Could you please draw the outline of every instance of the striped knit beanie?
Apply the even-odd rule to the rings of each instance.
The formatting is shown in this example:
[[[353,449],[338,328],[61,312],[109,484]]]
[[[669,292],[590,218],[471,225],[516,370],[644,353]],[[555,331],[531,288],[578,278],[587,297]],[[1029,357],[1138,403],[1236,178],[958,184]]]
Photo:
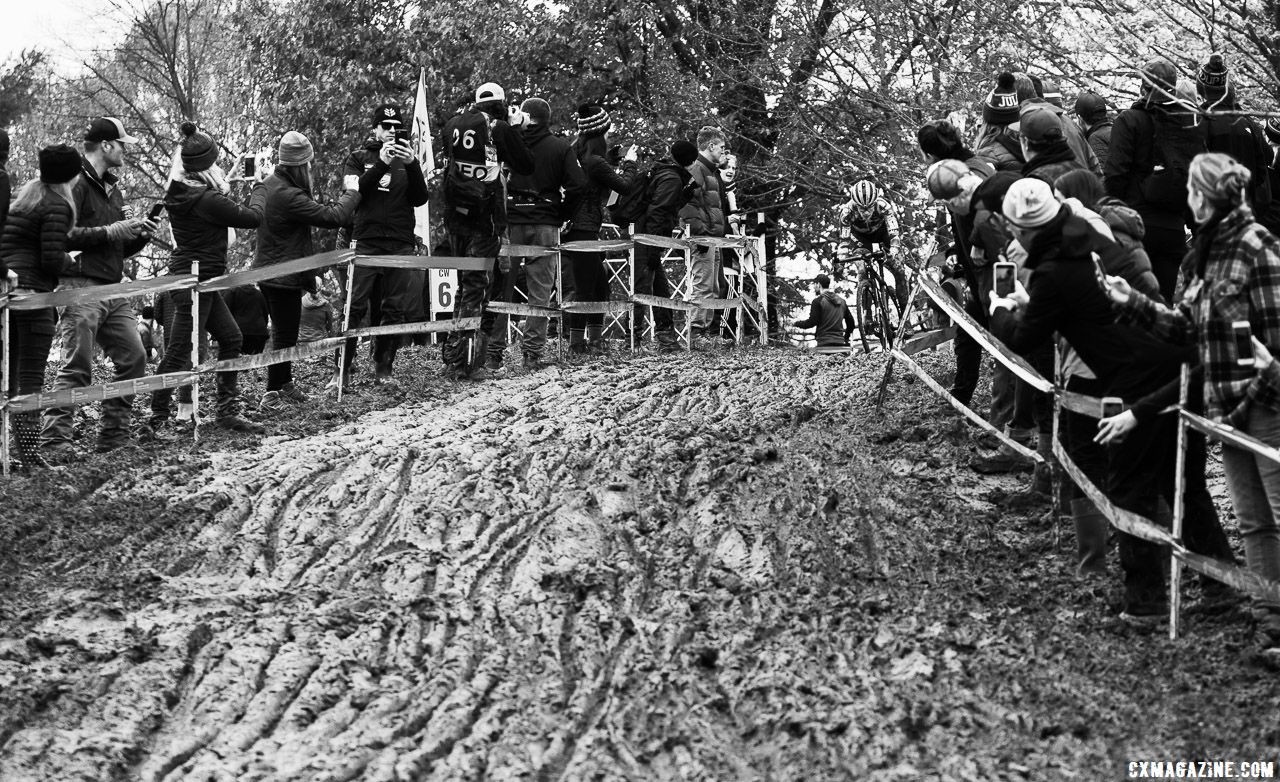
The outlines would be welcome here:
[[[577,131],[582,136],[590,136],[603,135],[611,129],[611,118],[607,111],[601,106],[593,104],[585,104],[578,107],[577,114]]]

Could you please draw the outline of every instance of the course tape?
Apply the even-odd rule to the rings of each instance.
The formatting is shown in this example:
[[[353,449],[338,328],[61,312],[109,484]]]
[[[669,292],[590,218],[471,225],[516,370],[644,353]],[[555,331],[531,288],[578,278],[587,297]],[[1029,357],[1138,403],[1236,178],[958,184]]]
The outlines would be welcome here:
[[[910,356],[939,346],[954,339],[958,329],[954,326],[949,326],[939,329],[930,331],[917,335],[911,339],[906,341],[899,346],[902,353]]]
[[[1249,451],[1255,455],[1265,458],[1275,463],[1280,463],[1280,451],[1228,425],[1211,421],[1188,411],[1182,409],[1181,414],[1187,425],[1211,438],[1236,448]]]
[[[687,250],[691,246],[686,240],[665,236],[638,233],[632,236],[632,241],[637,244],[670,249]]]
[[[379,268],[392,268],[422,270],[435,269],[466,271],[488,271],[494,263],[494,258],[468,257],[403,255],[370,256],[361,255],[354,258],[354,262],[357,267]]]
[[[591,302],[569,301],[562,306],[562,311],[572,314],[617,314],[630,312],[632,308],[632,302],[626,301]]]
[[[1042,376],[1021,357],[1015,354],[980,325],[951,298],[939,284],[927,275],[921,275],[919,279],[920,285],[939,308],[943,309],[952,318],[953,322],[968,333],[989,353],[1031,386],[1042,392],[1050,392],[1054,390],[1053,383]]]
[[[1058,389],[1057,393],[1060,406],[1074,413],[1097,419],[1101,418],[1101,398],[1089,396],[1075,392]],[[1128,409],[1127,405],[1123,408]]]
[[[134,296],[143,293],[192,288],[197,280],[193,274],[158,277],[140,281],[61,290],[49,293],[16,295],[10,295],[9,308],[15,310],[32,310],[50,307],[63,307],[73,304],[95,302]]]
[[[7,410],[12,413],[31,411],[55,407],[78,405],[96,401],[101,401],[187,385],[197,380],[199,375],[195,370],[143,377],[136,379],[110,382],[101,385],[30,394],[11,398],[6,405]]]
[[[746,246],[752,237],[728,236],[719,237],[709,236],[691,236],[684,238],[686,242],[691,245],[703,247],[724,248],[738,248]]]
[[[539,257],[554,254],[558,252],[557,246],[523,245],[510,244],[501,246],[500,255],[510,257]]]
[[[346,337],[332,337],[288,348],[230,359],[204,363],[198,367],[201,372],[214,371],[244,371],[290,361],[296,361],[333,350],[345,342]]]
[[[930,375],[899,348],[894,348],[891,352],[895,359],[899,360],[924,382],[927,386],[959,412],[984,430],[994,435],[1003,443],[1018,453],[1038,463],[1042,463],[1044,459],[1038,452],[1012,440],[1002,431],[992,425],[968,407],[954,398],[950,393],[933,379]]]
[[[495,302],[491,301],[484,306],[487,311],[507,315],[516,315],[526,317],[553,317],[559,314],[559,310],[555,308],[521,303],[501,302]]]
[[[564,252],[613,252],[632,249],[633,243],[625,240],[581,240],[560,244],[560,250]]]
[[[1263,601],[1280,604],[1280,583],[1266,579],[1240,566],[1186,550],[1181,545],[1173,548],[1173,554],[1189,568],[1228,585]]]
[[[354,254],[350,249],[342,249],[269,265],[257,267],[212,278],[197,285],[197,290],[204,292],[224,290],[248,284],[254,284],[289,275],[311,271],[348,262]]]
[[[645,294],[633,294],[631,300],[635,303],[654,307],[691,312],[695,312],[703,307],[697,304],[683,301]]]
[[[422,321],[410,323],[381,325],[348,330],[340,339],[348,339],[369,336],[399,335],[425,333],[439,333],[463,331],[478,329],[481,323],[481,318],[477,317],[431,321]]]
[[[1117,529],[1145,540],[1164,545],[1176,545],[1171,532],[1143,517],[1135,513],[1115,506],[1107,496],[1092,483],[1070,457],[1060,441],[1055,440],[1053,444],[1053,453],[1070,478],[1076,485],[1111,522]]]

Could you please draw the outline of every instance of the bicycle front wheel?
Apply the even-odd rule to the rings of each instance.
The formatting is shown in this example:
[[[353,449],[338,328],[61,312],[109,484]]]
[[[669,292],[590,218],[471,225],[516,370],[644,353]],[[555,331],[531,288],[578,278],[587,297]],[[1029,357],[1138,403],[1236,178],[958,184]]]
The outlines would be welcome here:
[[[869,280],[863,280],[858,285],[856,292],[856,315],[859,337],[865,352],[870,354],[873,344],[879,345],[883,344],[882,335],[884,324],[881,312],[880,300],[876,293],[876,286]]]

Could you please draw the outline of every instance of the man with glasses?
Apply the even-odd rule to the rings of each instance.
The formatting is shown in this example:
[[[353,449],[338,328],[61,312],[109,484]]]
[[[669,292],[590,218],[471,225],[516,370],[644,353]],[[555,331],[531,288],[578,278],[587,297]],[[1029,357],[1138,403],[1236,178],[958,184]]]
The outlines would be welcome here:
[[[124,277],[124,261],[144,248],[158,225],[150,219],[126,216],[122,190],[112,169],[123,167],[129,144],[138,142],[115,117],[93,119],[84,136],[82,169],[73,186],[77,223],[69,233],[69,245],[82,250],[71,273],[61,276],[59,290],[80,290],[120,283]],[[112,359],[115,369],[114,382],[144,377],[147,357],[137,330],[137,316],[131,301],[125,297],[65,306],[59,320],[60,340],[63,346],[62,365],[52,388],[56,391],[88,386],[91,382],[95,343]],[[104,453],[129,443],[133,396],[104,400],[97,450]],[[72,446],[74,407],[48,409],[43,418],[42,437],[50,460],[63,462],[75,454]]]
[[[891,204],[884,198],[882,189],[868,180],[860,180],[850,190],[850,199],[839,210],[842,237],[841,260],[852,257],[852,243],[846,240],[854,240],[867,250],[873,252],[877,244],[884,256],[884,264],[892,273],[894,280],[893,291],[901,314],[906,312],[908,295],[908,279],[901,264],[892,254],[892,242],[899,229],[896,213]]]
[[[414,208],[427,202],[428,194],[424,174],[405,137],[397,140],[397,132],[407,127],[399,108],[391,103],[377,106],[372,116],[372,134],[363,148],[353,151],[344,164],[344,187],[360,191],[361,199],[355,211],[351,236],[359,255],[414,255],[416,251]],[[399,324],[423,319],[423,270],[358,267],[351,281],[350,326],[357,327],[369,312],[371,294],[380,289],[380,322],[368,325]],[[401,338],[397,334],[374,337],[375,383],[391,382],[393,363]],[[348,376],[356,350],[356,340],[349,338],[344,358],[344,376]],[[336,388],[336,378],[329,387]]]

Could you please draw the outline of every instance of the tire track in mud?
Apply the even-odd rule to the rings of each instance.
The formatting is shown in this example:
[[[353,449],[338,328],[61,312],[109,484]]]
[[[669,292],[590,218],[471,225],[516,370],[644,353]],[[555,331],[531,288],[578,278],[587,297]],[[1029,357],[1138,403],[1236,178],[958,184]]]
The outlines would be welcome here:
[[[797,678],[777,640],[795,623],[817,589],[855,588],[868,569],[842,534],[813,531],[828,524],[820,505],[838,482],[842,518],[871,518],[882,487],[848,441],[875,383],[851,384],[849,368],[878,379],[880,364],[824,361],[792,353],[743,351],[567,367],[465,388],[443,403],[406,404],[313,438],[267,442],[256,451],[214,455],[188,484],[218,512],[182,547],[144,543],[135,559],[154,563],[164,580],[159,598],[124,616],[103,616],[88,605],[48,618],[39,632],[67,641],[68,652],[25,658],[24,684],[65,693],[18,716],[21,726],[0,745],[0,779],[287,780],[768,778],[813,748],[781,748],[769,735],[789,719],[771,713],[773,692]],[[128,497],[156,493],[178,499],[182,487],[130,473],[100,489]],[[825,747],[803,768],[828,775],[846,766],[849,751]],[[139,634],[151,641],[143,660],[120,653]]]

